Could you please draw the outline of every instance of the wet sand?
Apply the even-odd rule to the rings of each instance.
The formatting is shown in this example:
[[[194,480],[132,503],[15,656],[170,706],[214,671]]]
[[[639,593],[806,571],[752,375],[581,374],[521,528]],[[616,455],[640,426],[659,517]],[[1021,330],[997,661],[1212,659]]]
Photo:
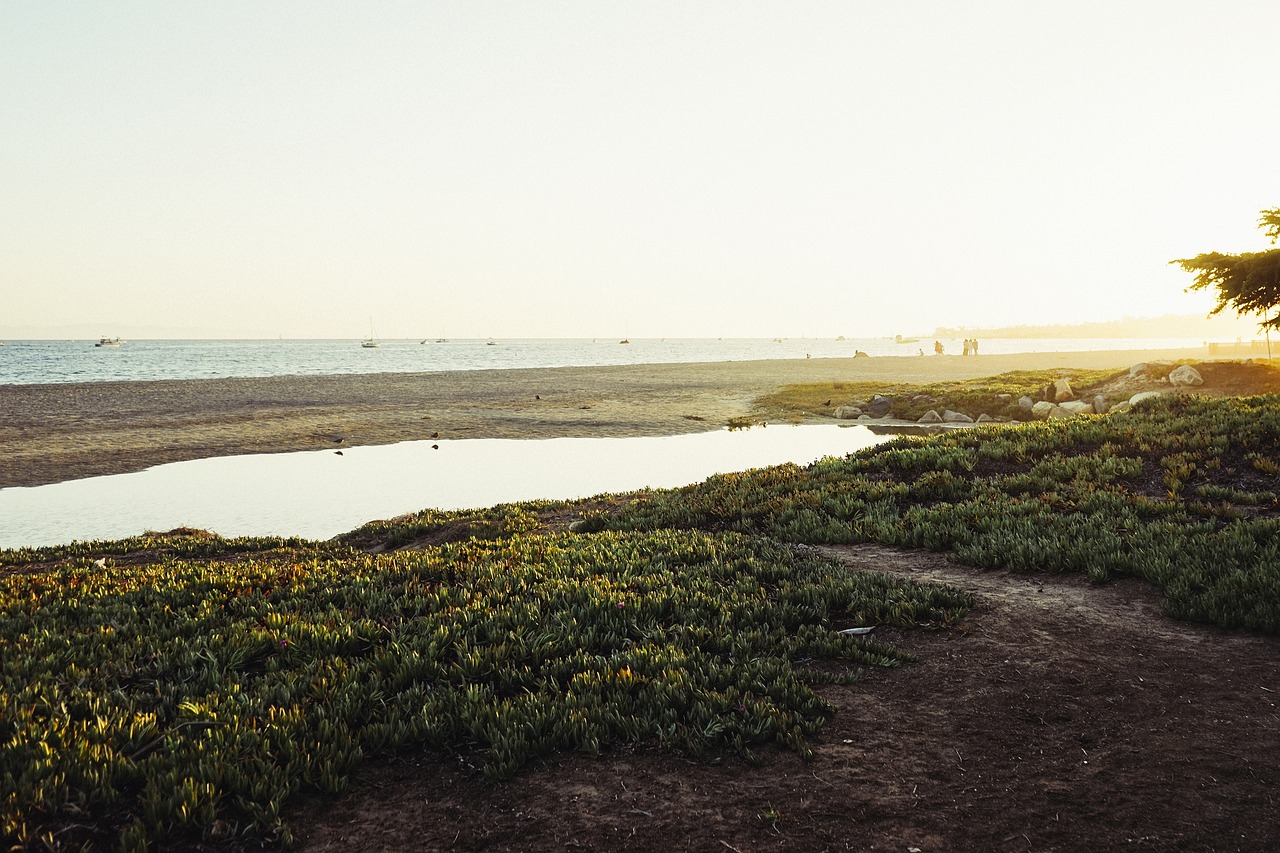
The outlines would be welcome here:
[[[140,470],[162,463],[227,455],[325,449],[423,439],[601,437],[679,434],[721,428],[732,417],[750,415],[757,397],[789,383],[841,381],[930,382],[990,376],[1013,370],[1064,368],[1124,368],[1141,361],[1207,358],[1204,349],[962,356],[886,357],[424,373],[0,386],[0,487],[27,486]]]

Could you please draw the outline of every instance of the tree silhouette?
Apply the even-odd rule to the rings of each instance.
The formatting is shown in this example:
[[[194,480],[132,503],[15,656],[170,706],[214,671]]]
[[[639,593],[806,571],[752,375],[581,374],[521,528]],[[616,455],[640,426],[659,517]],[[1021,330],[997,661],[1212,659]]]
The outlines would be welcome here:
[[[1210,313],[1215,314],[1230,306],[1235,309],[1238,315],[1257,314],[1263,316],[1259,327],[1270,329],[1280,328],[1280,273],[1280,248],[1260,252],[1229,254],[1214,252],[1201,254],[1191,258],[1174,260],[1169,263],[1180,265],[1184,270],[1196,274],[1190,291],[1217,287],[1217,304]],[[1274,244],[1280,241],[1280,208],[1261,211],[1259,226]]]

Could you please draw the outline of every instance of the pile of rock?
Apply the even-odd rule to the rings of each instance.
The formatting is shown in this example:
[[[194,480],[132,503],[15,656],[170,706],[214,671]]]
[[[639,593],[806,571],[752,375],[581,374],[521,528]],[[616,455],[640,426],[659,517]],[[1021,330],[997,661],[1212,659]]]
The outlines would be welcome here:
[[[1033,416],[1041,418],[1064,418],[1087,414],[1101,414],[1126,411],[1140,401],[1165,394],[1165,390],[1145,390],[1134,393],[1126,399],[1116,403],[1110,403],[1107,396],[1096,394],[1089,400],[1078,400],[1067,379],[1060,379],[1042,389],[1042,400],[1034,401],[1025,395],[1018,400],[1019,406],[1030,411]],[[1131,367],[1128,376],[1129,383],[1121,382],[1116,390],[1123,390],[1124,386],[1148,386],[1153,382],[1174,387],[1190,387],[1202,385],[1204,381],[1200,373],[1190,365],[1181,365],[1168,372],[1166,376],[1152,378],[1151,374],[1157,372],[1152,365],[1141,363]]]
[[[860,406],[841,406],[834,410],[834,417],[838,419],[851,420],[869,420],[887,417],[892,410],[893,400],[889,397],[877,394],[869,401]]]
[[[1191,365],[1181,365],[1171,370],[1166,365],[1152,365],[1141,363],[1130,368],[1128,377],[1110,387],[1117,393],[1092,395],[1089,399],[1080,399],[1067,378],[1061,378],[1041,389],[1036,400],[1029,396],[1021,396],[1015,404],[1037,419],[1065,418],[1083,415],[1125,411],[1142,400],[1163,394],[1165,390],[1150,390],[1152,384],[1168,385],[1172,388],[1198,386],[1205,382],[1199,372]],[[836,408],[833,414],[836,419],[867,421],[891,417],[893,398],[878,394],[862,405],[846,405]],[[983,423],[1008,420],[983,413],[975,417],[948,409],[930,409],[916,421],[921,424],[952,424]],[[1121,394],[1130,394],[1127,398],[1113,404],[1112,399]],[[918,403],[928,399],[917,396],[911,400]],[[1010,402],[1011,395],[999,395]]]

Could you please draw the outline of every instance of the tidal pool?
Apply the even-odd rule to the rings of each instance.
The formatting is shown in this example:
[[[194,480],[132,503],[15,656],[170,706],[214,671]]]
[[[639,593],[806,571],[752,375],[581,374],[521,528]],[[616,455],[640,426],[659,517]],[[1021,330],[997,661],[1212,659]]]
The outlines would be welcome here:
[[[778,426],[665,437],[516,440],[486,439],[423,441],[333,450],[213,458],[162,465],[141,472],[91,478],[36,487],[0,489],[0,549],[61,544],[77,540],[114,539],[184,526],[209,530],[227,537],[273,535],[325,539],[365,523],[427,508],[460,509],[533,499],[573,499],[602,493],[685,485],[712,475],[789,462],[807,464],[825,456],[839,456],[889,440],[861,426]]]

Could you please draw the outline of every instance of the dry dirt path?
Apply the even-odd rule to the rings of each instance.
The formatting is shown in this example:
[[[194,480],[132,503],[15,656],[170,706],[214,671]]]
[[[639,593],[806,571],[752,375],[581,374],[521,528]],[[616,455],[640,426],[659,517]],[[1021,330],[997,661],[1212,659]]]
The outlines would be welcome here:
[[[814,762],[772,750],[757,768],[732,758],[711,766],[639,748],[617,748],[596,759],[566,754],[537,763],[508,784],[487,783],[460,759],[412,758],[363,770],[347,795],[310,801],[292,818],[303,851],[446,850],[525,851],[800,851],[845,850],[996,851],[1156,850],[1275,851],[1280,843],[1280,641],[1175,622],[1160,614],[1155,590],[1134,581],[1093,588],[1080,578],[979,573],[937,555],[861,546],[824,550],[852,566],[951,583],[974,592],[977,604],[959,629],[940,632],[881,631],[882,637],[920,655],[920,662],[823,693],[836,710],[815,744]]]

